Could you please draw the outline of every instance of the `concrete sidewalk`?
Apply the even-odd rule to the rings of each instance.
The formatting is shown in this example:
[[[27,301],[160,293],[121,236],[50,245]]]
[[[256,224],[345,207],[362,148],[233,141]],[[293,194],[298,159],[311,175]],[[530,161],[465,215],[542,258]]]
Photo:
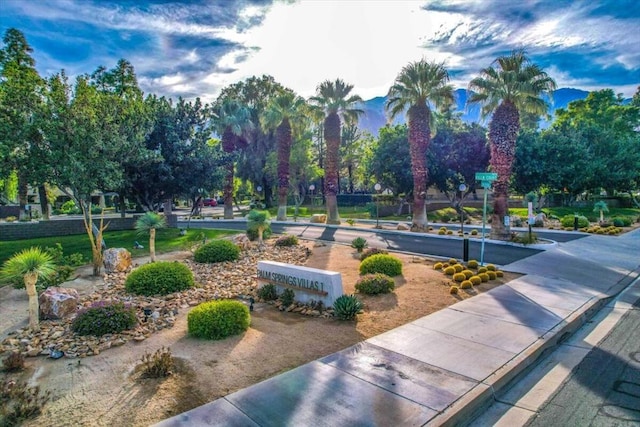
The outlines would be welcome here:
[[[505,270],[520,272],[527,275],[497,288],[318,360],[299,367],[162,422],[158,426],[230,425],[235,426],[326,426],[451,425],[465,422],[491,400],[494,394],[535,361],[544,352],[552,349],[574,331],[640,274],[640,229],[620,237],[592,236],[558,245],[551,249],[506,266]]]

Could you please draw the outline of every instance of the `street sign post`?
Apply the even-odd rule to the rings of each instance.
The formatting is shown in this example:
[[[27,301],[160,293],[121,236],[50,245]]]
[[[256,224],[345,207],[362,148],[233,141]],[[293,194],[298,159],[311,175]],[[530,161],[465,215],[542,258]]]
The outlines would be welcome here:
[[[482,230],[482,239],[481,248],[480,265],[484,265],[485,232],[486,217],[487,205],[487,199],[488,191],[491,187],[491,183],[497,179],[497,173],[483,172],[476,172],[475,177],[476,181],[481,181],[482,188],[484,189],[483,219]]]

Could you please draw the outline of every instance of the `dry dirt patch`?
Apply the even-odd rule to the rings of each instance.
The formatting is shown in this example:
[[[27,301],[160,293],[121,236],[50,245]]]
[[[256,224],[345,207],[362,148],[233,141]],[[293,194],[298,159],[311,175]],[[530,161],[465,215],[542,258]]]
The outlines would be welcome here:
[[[509,280],[515,276],[506,273],[504,279],[480,286],[469,293],[462,291],[457,297],[449,294],[450,281],[441,273],[433,270],[430,259],[403,254],[396,254],[403,262],[403,276],[396,279],[395,293],[378,296],[360,296],[365,308],[356,322],[343,322],[331,319],[316,318],[278,311],[273,305],[258,303],[252,315],[251,327],[246,333],[220,341],[197,340],[187,337],[186,310],[177,315],[174,327],[154,334],[141,343],[131,342],[89,358],[51,360],[43,357],[27,359],[28,370],[19,375],[51,392],[53,397],[40,417],[25,424],[32,426],[72,426],[149,425],[313,360],[340,350],[368,338],[436,311]],[[309,242],[305,242],[313,250],[306,266],[342,272],[345,293],[352,293],[358,276],[359,259],[354,249],[341,245],[314,246]],[[152,353],[163,346],[169,348],[177,361],[175,374],[165,379],[142,379],[136,369],[144,353]],[[12,301],[13,305],[25,304],[22,309],[16,307],[16,312],[26,313],[26,294],[22,301]]]

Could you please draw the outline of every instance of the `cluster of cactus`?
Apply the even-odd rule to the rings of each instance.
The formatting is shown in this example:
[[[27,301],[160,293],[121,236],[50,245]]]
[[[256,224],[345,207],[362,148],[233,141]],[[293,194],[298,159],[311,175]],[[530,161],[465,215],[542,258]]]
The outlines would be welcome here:
[[[470,260],[464,265],[456,259],[452,258],[447,261],[437,262],[433,265],[433,269],[442,271],[446,275],[451,276],[452,280],[457,283],[451,286],[450,291],[451,294],[457,294],[460,289],[470,289],[483,283],[500,277],[504,277],[504,273],[496,268],[494,264],[488,264],[484,266],[480,266],[477,260]]]

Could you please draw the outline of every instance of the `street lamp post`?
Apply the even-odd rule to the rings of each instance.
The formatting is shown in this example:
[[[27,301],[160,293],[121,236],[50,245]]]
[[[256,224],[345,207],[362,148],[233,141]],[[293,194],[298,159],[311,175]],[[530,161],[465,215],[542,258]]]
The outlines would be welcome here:
[[[374,186],[374,188],[376,192],[376,229],[380,228],[379,225],[379,201],[378,194],[381,189],[381,185],[378,183],[377,182]]]
[[[316,185],[312,184],[310,185],[309,186],[309,190],[311,194],[311,208],[313,212],[314,204],[314,194],[315,186]]]
[[[259,210],[261,207],[261,196],[262,188],[259,184],[256,188],[256,189],[258,193],[258,199],[256,205],[256,206]]]
[[[464,232],[464,212],[463,205],[464,193],[467,189],[466,185],[463,183],[459,185],[458,189],[460,192],[460,197],[458,206],[460,218],[461,232],[463,239],[463,261],[469,261],[469,243],[468,236]]]

